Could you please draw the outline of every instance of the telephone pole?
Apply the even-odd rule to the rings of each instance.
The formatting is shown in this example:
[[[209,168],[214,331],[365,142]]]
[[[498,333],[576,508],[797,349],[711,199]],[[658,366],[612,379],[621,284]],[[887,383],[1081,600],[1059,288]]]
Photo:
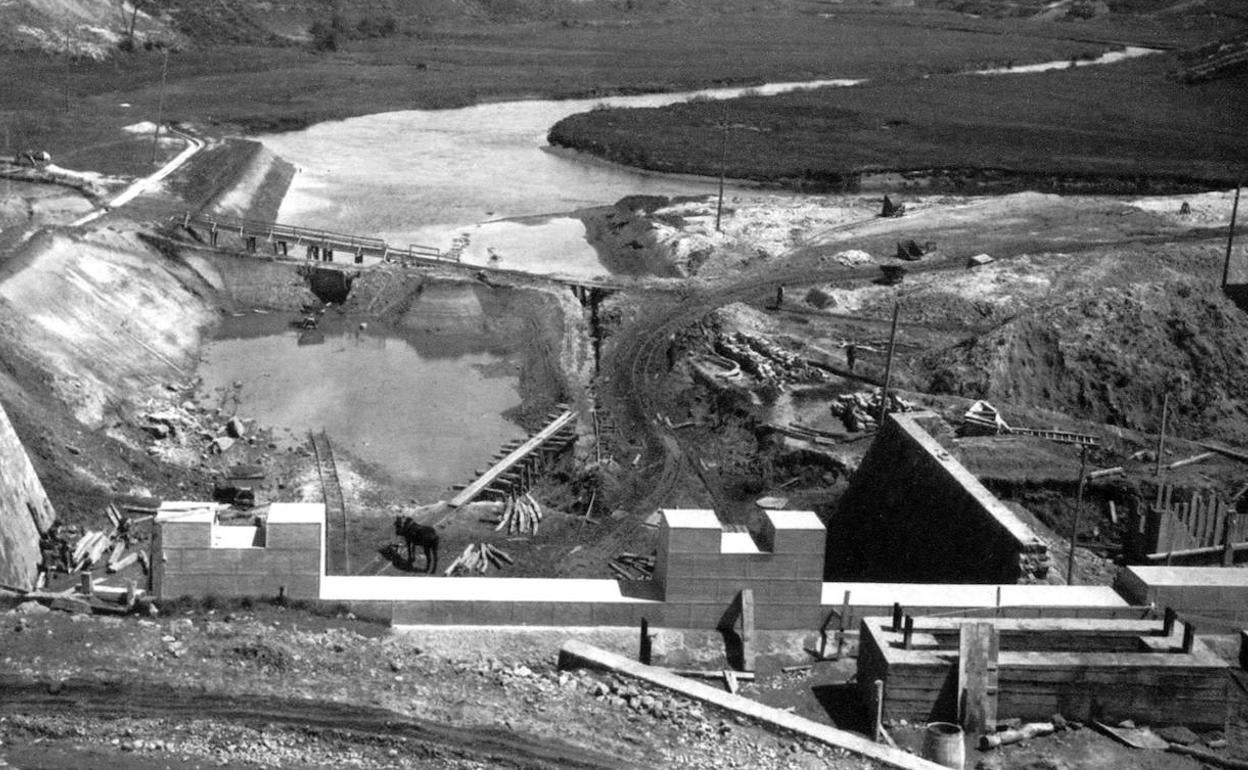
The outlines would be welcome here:
[[[1228,235],[1222,281],[1222,288],[1225,289],[1228,285],[1232,252],[1240,193],[1242,185],[1242,177],[1236,187]]]
[[[721,125],[721,147],[720,170],[718,186],[718,194],[715,229],[720,233],[726,170],[727,137],[728,133],[727,112],[725,109]]]
[[[154,130],[152,152],[152,161],[153,165],[158,164],[158,145],[163,115],[167,74],[168,48],[162,46],[162,58],[161,81],[159,94],[157,118]]]
[[[885,372],[883,389],[877,423],[877,430],[882,429],[888,405],[892,366],[895,347],[895,340],[899,315],[900,303],[896,302],[894,307]]]

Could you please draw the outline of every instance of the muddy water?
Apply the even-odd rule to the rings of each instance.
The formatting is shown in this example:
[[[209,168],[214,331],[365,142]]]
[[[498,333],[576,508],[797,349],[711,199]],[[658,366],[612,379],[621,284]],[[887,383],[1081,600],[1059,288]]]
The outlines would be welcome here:
[[[205,347],[199,371],[208,403],[274,430],[279,444],[306,443],[308,431],[324,429],[337,449],[376,466],[397,483],[433,490],[468,480],[476,466],[503,442],[526,434],[500,415],[520,403],[517,356],[497,345],[487,345],[471,335],[442,335],[366,327],[329,313],[315,332],[293,329],[290,315],[249,315],[225,319],[215,339]]]
[[[727,99],[748,89],[713,89],[708,91],[583,100],[504,102],[457,109],[392,112],[315,125],[303,131],[258,137],[267,146],[299,168],[279,214],[280,221],[381,237],[397,247],[417,242],[447,250],[458,239],[463,261],[526,271],[586,277],[608,273],[587,241],[581,221],[566,215],[580,208],[610,204],[630,194],[712,194],[717,187],[713,181],[679,178],[583,160],[546,151],[546,133],[559,119],[600,106],[654,107],[698,97]],[[851,79],[765,85],[752,91],[770,95],[803,87],[853,85]]]

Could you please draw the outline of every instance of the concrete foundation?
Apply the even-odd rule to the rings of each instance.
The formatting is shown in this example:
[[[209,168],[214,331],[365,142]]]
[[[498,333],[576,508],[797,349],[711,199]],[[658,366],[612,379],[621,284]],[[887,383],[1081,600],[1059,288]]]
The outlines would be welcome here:
[[[867,618],[861,623],[857,681],[861,695],[873,714],[876,704],[874,681],[884,681],[884,718],[920,721],[958,721],[959,634],[961,625],[972,621],[992,623],[1000,640],[996,671],[995,713],[1005,717],[1047,721],[1056,713],[1081,721],[1095,719],[1115,723],[1125,718],[1151,723],[1223,728],[1231,701],[1228,665],[1198,639],[1187,641],[1182,623],[1167,629],[1162,620],[1021,620],[916,617],[907,645],[904,629],[893,630],[891,618]]]
[[[33,589],[41,556],[39,546],[40,535],[55,521],[55,512],[26,452],[5,411],[0,406],[0,583],[24,589]]]
[[[942,583],[1028,583],[1044,578],[1050,565],[1046,545],[1016,514],[996,498],[923,428],[925,422],[940,419],[930,412],[889,414],[849,485],[830,524],[827,548],[827,578],[840,579]]]

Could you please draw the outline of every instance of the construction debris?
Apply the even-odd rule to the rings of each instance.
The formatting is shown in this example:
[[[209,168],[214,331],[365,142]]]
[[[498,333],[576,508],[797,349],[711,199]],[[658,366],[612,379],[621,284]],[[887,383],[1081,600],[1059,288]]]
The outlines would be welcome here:
[[[609,568],[620,578],[626,580],[644,580],[652,578],[655,565],[655,556],[644,557],[633,553],[625,552],[613,558],[608,564]]]
[[[903,216],[906,210],[905,204],[895,204],[888,195],[885,195],[880,216],[886,218],[895,218]]]
[[[1052,723],[1029,723],[1015,729],[1009,729],[981,736],[979,747],[981,751],[995,748],[1054,733],[1057,727]]]
[[[881,388],[870,392],[865,391],[840,395],[831,403],[830,410],[833,416],[841,419],[848,431],[855,432],[872,430],[876,429],[876,418],[879,413],[883,397]],[[889,394],[888,413],[913,411],[913,404],[894,394]]]
[[[445,576],[451,576],[457,569],[469,574],[474,573],[485,574],[491,565],[498,569],[502,569],[504,565],[514,564],[513,558],[507,553],[487,543],[482,542],[469,544],[444,572]]]

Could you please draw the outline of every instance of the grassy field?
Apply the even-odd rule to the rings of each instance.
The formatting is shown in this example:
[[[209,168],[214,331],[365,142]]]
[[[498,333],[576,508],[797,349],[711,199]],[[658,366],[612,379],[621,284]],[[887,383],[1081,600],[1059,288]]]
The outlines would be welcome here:
[[[974,185],[984,172],[1034,188],[1146,190],[1195,184],[1232,184],[1245,167],[1240,128],[1248,118],[1248,78],[1237,77],[1199,85],[1180,85],[1166,76],[1177,63],[1167,54],[1117,64],[1029,75],[936,77],[803,92],[771,98],[744,98],[725,103],[694,102],[647,110],[599,110],[562,120],[550,133],[552,143],[588,151],[622,163],[666,171],[718,175],[724,122],[728,124],[727,174],[732,177],[768,181],[801,188],[852,188],[862,173],[914,170],[943,170]]]
[[[1113,24],[1052,24],[976,18],[934,10],[784,4],[730,13],[707,13],[694,9],[622,11],[592,19],[420,24],[404,19],[405,34],[372,40],[346,40],[337,52],[313,53],[308,45],[217,42],[180,49],[170,54],[164,119],[245,131],[292,129],[320,121],[398,109],[454,107],[484,101],[535,96],[562,97],[684,89],[699,86],[837,77],[862,77],[888,81],[993,64],[1066,58],[1104,49],[1104,40],[1124,38],[1163,43],[1190,42],[1203,33],[1130,20]],[[0,120],[10,150],[40,147],[76,166],[116,172],[143,171],[151,160],[142,142],[127,141],[116,129],[157,115],[162,59],[159,53],[140,50],[102,62],[72,61],[39,53],[0,53],[0,68],[12,75],[0,91]]]

